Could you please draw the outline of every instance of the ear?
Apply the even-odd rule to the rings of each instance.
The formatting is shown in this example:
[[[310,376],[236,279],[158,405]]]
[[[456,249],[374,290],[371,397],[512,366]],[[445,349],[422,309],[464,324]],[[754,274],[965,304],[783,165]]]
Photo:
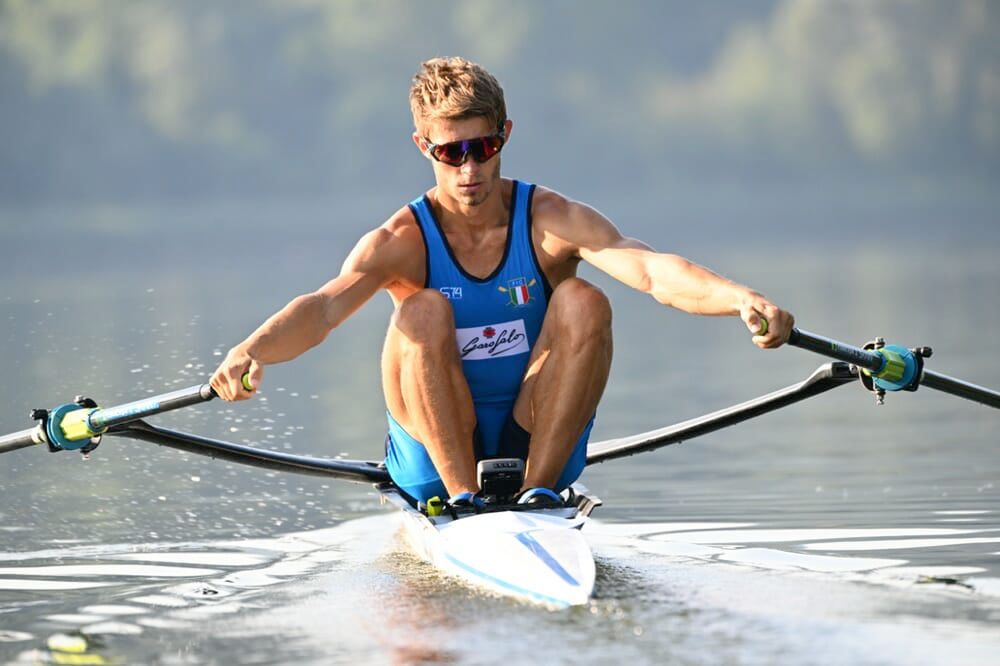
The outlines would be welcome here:
[[[504,123],[505,135],[504,144],[509,143],[511,135],[513,124],[512,120],[508,119]]]
[[[427,155],[426,144],[423,138],[415,131],[412,135],[412,139],[415,144],[420,152],[426,157]]]

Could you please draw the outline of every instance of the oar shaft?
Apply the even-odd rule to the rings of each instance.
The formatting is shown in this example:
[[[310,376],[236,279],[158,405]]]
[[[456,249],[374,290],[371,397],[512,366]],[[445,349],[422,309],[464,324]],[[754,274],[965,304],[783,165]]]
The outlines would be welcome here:
[[[799,329],[793,328],[787,343],[828,357],[847,362],[874,372],[881,370],[885,362],[882,355]]]
[[[923,368],[922,358],[917,357],[918,351],[904,349],[893,345],[879,351],[870,351],[798,329],[793,329],[787,343],[826,356],[851,363],[869,371],[873,375],[876,386],[884,390],[916,389],[920,385],[996,408],[1000,408],[1000,392]]]
[[[104,409],[97,409],[89,415],[88,420],[89,424],[95,431],[102,430],[131,421],[207,401],[213,399],[216,395],[208,383],[198,386],[194,386],[172,392],[159,395]]]
[[[83,448],[110,428],[158,414],[207,401],[217,397],[214,391],[208,383],[105,408],[83,406],[79,403],[67,403],[49,410],[35,410],[45,415],[40,426],[0,437],[0,454],[40,443],[47,443],[55,449],[74,450]]]
[[[42,442],[38,427],[35,427],[21,431],[0,436],[0,454],[37,444]]]
[[[41,420],[41,424],[35,428],[0,436],[0,454],[40,443],[48,443],[53,449],[76,450],[97,443],[95,439],[111,428],[151,416],[212,400],[218,395],[208,382],[206,383],[102,409],[80,399],[73,403],[66,403],[48,410],[33,410],[32,417]],[[248,374],[244,374],[241,381],[248,392],[255,390],[248,384]]]
[[[996,408],[1000,408],[1000,392],[945,375],[926,370],[924,370],[920,384],[955,396],[978,402]]]

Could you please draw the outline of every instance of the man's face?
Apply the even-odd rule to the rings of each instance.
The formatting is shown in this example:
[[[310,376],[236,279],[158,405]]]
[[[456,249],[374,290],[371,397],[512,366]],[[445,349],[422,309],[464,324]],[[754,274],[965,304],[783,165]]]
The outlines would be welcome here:
[[[498,154],[483,163],[478,163],[469,155],[461,166],[452,166],[430,159],[435,175],[439,196],[447,202],[454,202],[461,209],[472,209],[484,203],[497,188],[500,178],[500,155]],[[474,117],[460,120],[440,119],[424,121],[421,132],[414,133],[413,138],[421,152],[427,155],[427,143],[440,144],[494,135],[498,130],[485,117]],[[507,136],[509,137],[511,125],[509,119],[506,123]]]

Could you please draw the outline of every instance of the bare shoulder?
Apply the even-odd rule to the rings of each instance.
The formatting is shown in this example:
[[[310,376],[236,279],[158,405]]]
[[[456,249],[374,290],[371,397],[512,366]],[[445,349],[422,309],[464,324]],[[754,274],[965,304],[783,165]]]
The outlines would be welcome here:
[[[540,185],[536,185],[532,199],[532,210],[533,214],[538,215],[542,214],[547,215],[565,213],[571,200],[562,194],[549,188]]]
[[[391,215],[383,224],[367,233],[359,240],[345,262],[343,270],[347,272],[377,273],[384,277],[387,283],[401,281],[423,283],[424,261],[424,247],[421,232],[409,207],[404,206]]]
[[[407,206],[403,206],[392,215],[380,226],[368,234],[373,242],[379,246],[394,251],[412,251],[423,246],[422,233],[411,209]]]
[[[534,233],[540,234],[539,240],[554,254],[570,253],[576,255],[581,247],[597,243],[613,241],[621,236],[618,230],[612,222],[590,205],[574,200],[548,188],[537,186],[532,203],[532,216]]]

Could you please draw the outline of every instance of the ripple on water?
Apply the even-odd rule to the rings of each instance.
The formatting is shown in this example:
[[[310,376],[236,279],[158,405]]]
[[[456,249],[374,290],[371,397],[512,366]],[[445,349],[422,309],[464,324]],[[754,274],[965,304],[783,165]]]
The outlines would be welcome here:
[[[988,578],[967,579],[971,575],[987,572],[983,567],[944,564],[912,565],[911,554],[944,546],[1000,543],[1000,537],[963,536],[985,533],[996,533],[994,529],[912,528],[816,529],[735,529],[728,523],[709,524],[700,522],[693,531],[684,531],[693,523],[609,524],[591,520],[589,533],[596,552],[613,557],[639,553],[678,561],[693,560],[750,566],[759,569],[829,575],[832,579],[857,580],[861,574],[865,580],[892,585],[935,584],[947,587],[953,584],[991,597],[993,588]],[[858,552],[888,550],[898,551],[908,557],[866,557],[796,552],[797,550]],[[759,547],[765,543],[785,544],[782,548]],[[824,541],[824,539],[851,539],[844,541]],[[879,537],[910,537],[889,539]]]
[[[870,545],[893,540],[925,544],[941,541],[993,540],[981,530],[927,527],[843,529],[776,529],[745,522],[684,521],[630,524],[591,523],[586,529],[598,560],[597,599],[586,608],[557,614],[480,594],[395,551],[367,551],[375,536],[393,532],[385,515],[378,520],[344,524],[344,528],[283,535],[275,538],[207,544],[159,544],[137,553],[93,553],[86,562],[58,565],[36,560],[29,566],[0,568],[7,580],[28,580],[27,574],[54,584],[69,576],[117,586],[112,603],[95,603],[94,595],[79,597],[74,607],[33,611],[34,624],[78,632],[92,639],[110,635],[129,646],[128,637],[177,631],[186,632],[211,622],[213,635],[256,646],[256,632],[305,638],[303,647],[277,652],[284,656],[329,648],[331,636],[356,654],[368,654],[376,645],[398,655],[420,653],[425,643],[439,654],[461,661],[468,652],[469,628],[437,632],[448,623],[443,606],[473,616],[485,614],[538,642],[528,630],[565,631],[591,617],[590,633],[607,624],[617,640],[648,640],[648,627],[672,623],[689,628],[689,617],[710,608],[730,619],[718,620],[732,629],[732,617],[763,612],[740,598],[778,600],[770,616],[808,633],[811,629],[796,618],[804,602],[796,593],[808,579],[813,602],[847,581],[862,580],[890,589],[921,584],[929,596],[939,589],[970,591],[947,580],[967,581],[978,591],[1000,588],[988,578],[970,578],[985,571],[978,567],[914,566],[906,559],[799,552],[809,546]],[[403,637],[423,636],[423,641],[405,639],[387,648],[377,631],[332,629],[328,618],[345,614],[363,625],[393,618]],[[778,629],[756,616],[742,621],[772,637]],[[845,609],[867,593],[839,591]],[[836,605],[819,624],[844,621]],[[754,576],[753,571],[768,571],[768,577]]]

